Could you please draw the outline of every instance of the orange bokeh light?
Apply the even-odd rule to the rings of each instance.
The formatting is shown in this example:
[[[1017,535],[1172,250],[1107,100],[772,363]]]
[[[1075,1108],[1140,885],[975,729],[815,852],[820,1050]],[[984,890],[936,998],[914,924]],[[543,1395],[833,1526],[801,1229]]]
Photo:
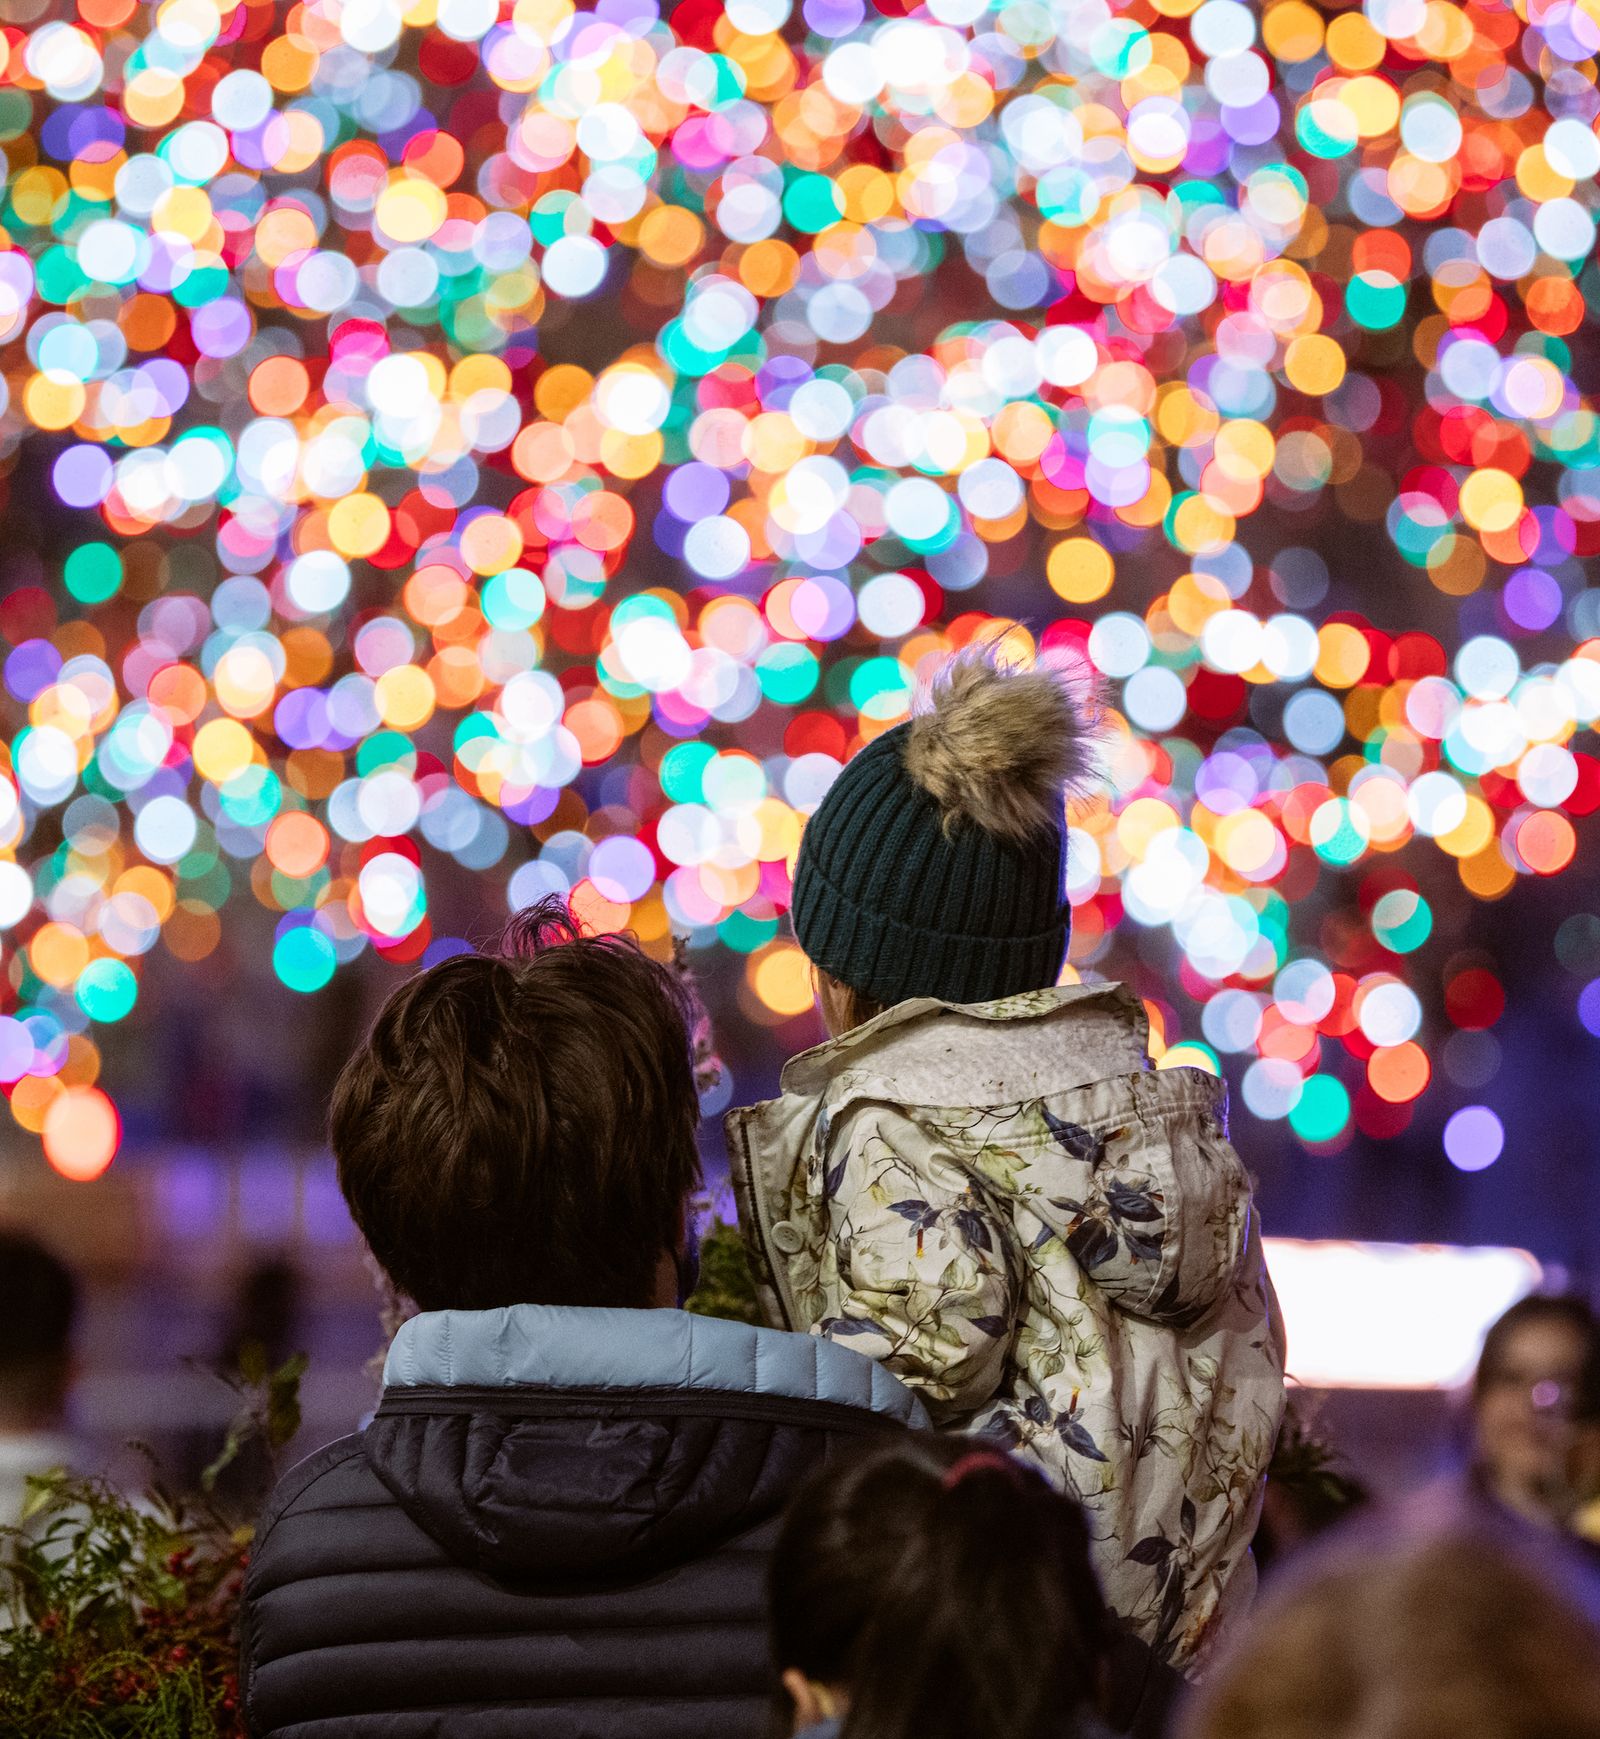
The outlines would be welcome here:
[[[57,1095],[45,1113],[41,1132],[47,1161],[62,1177],[81,1182],[91,1181],[103,1174],[112,1162],[120,1143],[121,1129],[119,1116],[110,1099],[95,1086],[70,1086]]]

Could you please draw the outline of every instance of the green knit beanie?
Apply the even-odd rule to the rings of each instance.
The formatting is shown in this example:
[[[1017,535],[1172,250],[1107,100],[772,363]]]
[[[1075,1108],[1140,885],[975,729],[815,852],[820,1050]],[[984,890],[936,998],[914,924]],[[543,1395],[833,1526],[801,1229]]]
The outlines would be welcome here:
[[[1093,699],[1080,672],[1042,661],[1030,667],[1006,666],[989,647],[973,647],[954,658],[934,680],[926,703],[912,719],[876,738],[846,765],[805,827],[794,879],[792,917],[799,944],[812,963],[861,995],[888,1006],[919,995],[956,1003],[987,1001],[1057,983],[1070,935],[1070,908],[1064,896],[1067,797],[1088,775],[1093,757]]]

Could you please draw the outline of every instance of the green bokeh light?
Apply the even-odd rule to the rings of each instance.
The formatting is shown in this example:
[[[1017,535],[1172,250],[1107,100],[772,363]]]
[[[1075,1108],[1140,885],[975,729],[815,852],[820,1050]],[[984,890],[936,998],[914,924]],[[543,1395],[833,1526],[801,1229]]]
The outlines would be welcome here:
[[[1323,1142],[1333,1139],[1343,1131],[1350,1118],[1350,1099],[1347,1089],[1335,1076],[1315,1073],[1305,1081],[1299,1101],[1289,1115],[1289,1124],[1297,1136],[1308,1142]]]
[[[63,571],[64,584],[73,597],[85,604],[101,603],[114,596],[121,587],[124,575],[121,557],[113,547],[103,542],[91,542],[80,546],[67,557]]]
[[[90,962],[79,975],[74,990],[75,999],[84,1013],[95,1022],[108,1023],[120,1020],[130,1012],[137,1000],[138,984],[133,971],[121,959],[101,958]]]
[[[273,966],[278,977],[288,988],[304,994],[320,990],[332,977],[337,961],[332,941],[320,931],[308,925],[300,925],[284,932],[274,945]]]
[[[531,627],[543,617],[546,599],[542,585],[535,575],[521,568],[512,568],[491,577],[482,589],[482,606],[486,617],[493,627],[502,630],[521,630]]]
[[[666,752],[662,759],[659,776],[663,792],[673,803],[690,803],[703,801],[703,774],[717,753],[712,746],[702,742],[679,743]]]
[[[716,926],[721,941],[739,953],[750,954],[774,939],[780,929],[777,918],[759,918],[737,908]]]
[[[782,203],[785,218],[797,229],[810,235],[831,227],[842,217],[844,210],[843,196],[833,181],[823,174],[803,173],[796,176],[784,192]]]
[[[785,642],[765,649],[756,661],[756,674],[765,698],[779,705],[793,706],[807,699],[816,688],[820,676],[817,657],[805,646]]]
[[[1407,889],[1394,889],[1382,896],[1375,904],[1371,918],[1371,926],[1376,939],[1393,952],[1408,953],[1422,945],[1431,933],[1433,925],[1432,914],[1427,902],[1419,894]]]
[[[1385,271],[1362,272],[1350,281],[1346,291],[1346,305],[1351,318],[1364,329],[1374,331],[1391,329],[1399,323],[1405,312],[1407,296],[1406,287]]]

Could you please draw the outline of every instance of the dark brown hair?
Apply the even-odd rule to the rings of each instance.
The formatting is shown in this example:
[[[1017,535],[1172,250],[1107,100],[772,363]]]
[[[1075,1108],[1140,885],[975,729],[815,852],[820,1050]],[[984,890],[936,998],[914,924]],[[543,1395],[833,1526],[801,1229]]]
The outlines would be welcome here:
[[[651,1303],[660,1256],[678,1248],[685,1200],[700,1179],[695,1137],[699,1108],[689,1052],[693,1015],[688,992],[670,968],[649,958],[630,937],[584,936],[560,900],[547,900],[513,918],[496,953],[455,955],[397,989],[339,1079],[332,1101],[331,1138],[342,1188],[354,1218],[392,1283],[424,1309],[482,1309],[518,1303],[636,1307]]]
[[[1032,1470],[978,1439],[917,1433],[816,1474],[793,1499],[771,1563],[770,1604],[774,1664],[781,1672],[795,1667],[815,1683],[844,1686],[851,1700],[841,1739],[1055,1739],[1076,1731],[1076,1718],[1095,1705],[1108,1635],[1106,1614],[1088,1553],[1088,1533],[1079,1507]]]
[[[1181,1739],[1527,1739],[1600,1739],[1600,1633],[1556,1574],[1496,1531],[1478,1527],[1400,1540],[1367,1535],[1289,1571],[1247,1621],[1238,1641],[1209,1673],[1180,1730]]]
[[[1473,1397],[1475,1404],[1500,1380],[1512,1341],[1523,1327],[1534,1325],[1558,1325],[1569,1329],[1582,1344],[1583,1351],[1573,1415],[1584,1422],[1600,1419],[1600,1320],[1587,1300],[1574,1294],[1534,1294],[1515,1302],[1499,1317],[1487,1332],[1473,1383]]]

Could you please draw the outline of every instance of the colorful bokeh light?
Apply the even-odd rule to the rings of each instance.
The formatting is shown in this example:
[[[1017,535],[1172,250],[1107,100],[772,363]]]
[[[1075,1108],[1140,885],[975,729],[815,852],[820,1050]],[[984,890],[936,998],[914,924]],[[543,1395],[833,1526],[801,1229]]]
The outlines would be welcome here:
[[[1568,343],[1595,305],[1600,16],[1591,4],[1375,0],[1334,11],[1295,0],[892,0],[686,0],[663,18],[653,0],[260,0],[26,0],[1,36],[0,468],[48,478],[45,500],[8,503],[62,527],[36,573],[13,567],[0,606],[9,733],[0,774],[0,914],[8,964],[0,1068],[13,1114],[69,1176],[102,1170],[117,1142],[93,1031],[130,1013],[150,950],[204,960],[241,902],[275,913],[277,977],[307,995],[368,950],[405,966],[458,945],[431,927],[429,865],[444,855],[501,886],[511,906],[563,891],[590,924],[744,955],[744,1012],[775,1026],[809,1005],[809,981],[783,926],[800,832],[844,758],[900,718],[935,661],[1013,614],[1015,650],[1076,646],[1106,677],[1113,700],[1105,793],[1073,817],[1074,973],[1126,968],[1148,931],[1170,936],[1160,1061],[1241,1066],[1245,1106],[1316,1147],[1399,1132],[1437,1071],[1471,1091],[1493,1074],[1501,990],[1490,963],[1430,978],[1443,901],[1486,901],[1578,862],[1600,775],[1587,735],[1600,717],[1600,424]],[[1394,631],[1329,601],[1348,527],[1389,552]],[[1600,970],[1600,942],[1565,924],[1557,951],[1587,982]],[[1458,1167],[1490,1149],[1480,1106],[1445,1141]]]

